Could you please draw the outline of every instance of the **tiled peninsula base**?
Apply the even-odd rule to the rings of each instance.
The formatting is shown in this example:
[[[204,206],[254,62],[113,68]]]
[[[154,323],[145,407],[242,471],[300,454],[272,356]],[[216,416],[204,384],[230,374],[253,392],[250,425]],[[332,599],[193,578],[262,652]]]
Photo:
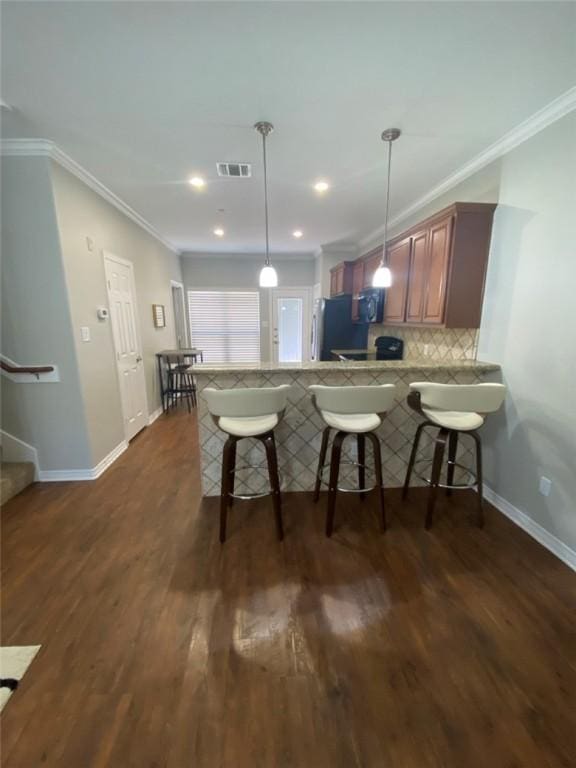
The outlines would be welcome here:
[[[307,388],[314,383],[337,386],[393,383],[397,385],[396,403],[378,430],[382,448],[383,471],[385,486],[402,486],[418,418],[405,404],[409,382],[420,381],[467,384],[494,378],[499,366],[474,361],[434,362],[428,360],[422,363],[408,361],[309,363],[298,366],[278,366],[262,364],[258,367],[222,366],[199,365],[194,368],[199,394],[198,403],[203,495],[214,496],[220,493],[222,451],[226,436],[218,428],[208,412],[203,392],[206,387],[226,388],[263,387],[290,384],[292,389],[283,421],[275,430],[279,465],[284,492],[313,490],[323,427],[321,419],[314,409]],[[262,465],[258,468],[236,472],[236,493],[259,493],[269,488],[266,463],[262,448],[255,440],[245,439],[238,444],[238,467],[245,464]],[[345,440],[339,485],[356,487],[358,469],[343,462],[355,460],[355,438]],[[472,441],[464,436],[460,441],[458,461],[472,467]],[[431,440],[423,435],[419,457],[431,457]],[[372,481],[371,456],[367,448],[367,480]],[[414,485],[423,483],[414,477]]]

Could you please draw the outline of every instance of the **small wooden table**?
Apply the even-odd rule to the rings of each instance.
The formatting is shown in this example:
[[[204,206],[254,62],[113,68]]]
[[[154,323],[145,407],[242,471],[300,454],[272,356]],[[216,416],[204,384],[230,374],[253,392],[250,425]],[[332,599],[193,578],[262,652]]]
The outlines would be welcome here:
[[[203,350],[196,348],[182,348],[178,349],[167,349],[156,353],[157,358],[162,357],[172,359],[177,358],[175,359],[192,358],[196,363],[196,358],[200,357],[200,361],[203,362]]]
[[[162,350],[156,353],[160,386],[160,390],[162,406],[164,413],[167,409],[167,398],[171,395],[170,371],[172,365],[183,366],[190,360],[190,365],[194,365],[198,359],[203,363],[203,350],[196,348],[181,348],[179,349],[168,349]],[[165,378],[164,372],[168,372]]]

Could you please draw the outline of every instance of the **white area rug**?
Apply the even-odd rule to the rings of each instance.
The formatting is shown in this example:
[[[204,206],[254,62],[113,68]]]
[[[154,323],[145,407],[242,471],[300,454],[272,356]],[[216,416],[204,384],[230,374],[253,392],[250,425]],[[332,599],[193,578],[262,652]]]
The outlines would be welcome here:
[[[41,646],[26,646],[4,647],[0,648],[0,677],[3,679],[10,679],[21,680],[39,650]],[[2,687],[0,690],[0,711],[1,711],[13,692],[8,688]]]

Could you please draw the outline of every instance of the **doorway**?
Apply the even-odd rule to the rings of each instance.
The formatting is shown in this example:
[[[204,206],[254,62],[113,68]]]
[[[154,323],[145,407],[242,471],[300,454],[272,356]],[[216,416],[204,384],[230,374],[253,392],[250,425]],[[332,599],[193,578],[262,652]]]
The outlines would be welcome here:
[[[177,349],[189,348],[188,337],[188,332],[186,318],[186,312],[184,288],[183,284],[175,281],[171,281],[171,287],[174,323],[176,342]]]
[[[311,310],[311,292],[309,288],[280,288],[271,290],[271,356],[273,361],[277,363],[304,362],[310,359]]]
[[[132,263],[105,251],[104,256],[105,272],[119,381],[126,440],[131,440],[148,422],[148,412],[141,342],[138,330],[137,304]]]

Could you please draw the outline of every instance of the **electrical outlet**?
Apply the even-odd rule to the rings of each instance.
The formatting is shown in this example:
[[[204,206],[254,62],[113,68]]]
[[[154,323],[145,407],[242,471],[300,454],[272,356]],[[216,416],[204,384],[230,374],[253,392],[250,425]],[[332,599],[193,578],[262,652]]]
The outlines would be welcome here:
[[[551,480],[544,476],[540,476],[539,489],[540,494],[546,497],[550,494],[552,484]]]
[[[90,253],[94,251],[94,241],[91,237],[87,236],[86,239],[86,243],[87,249]]]
[[[90,342],[91,340],[90,328],[86,326],[84,326],[80,328],[81,334],[81,340],[84,342]]]

